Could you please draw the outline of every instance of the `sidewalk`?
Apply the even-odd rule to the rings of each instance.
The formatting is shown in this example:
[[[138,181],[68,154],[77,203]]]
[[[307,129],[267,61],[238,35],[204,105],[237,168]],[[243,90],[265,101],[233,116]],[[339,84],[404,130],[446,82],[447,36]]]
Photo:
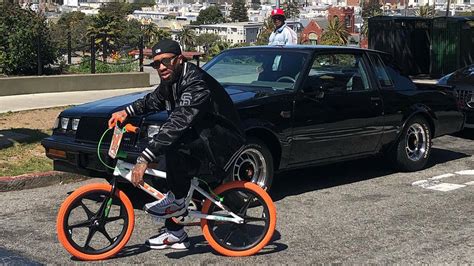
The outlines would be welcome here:
[[[2,113],[26,110],[46,108],[72,105],[76,105],[110,97],[136,92],[141,92],[153,89],[154,85],[153,87],[126,89],[105,90],[95,91],[69,92],[48,93],[32,94],[22,95],[6,96],[0,97],[0,113]]]

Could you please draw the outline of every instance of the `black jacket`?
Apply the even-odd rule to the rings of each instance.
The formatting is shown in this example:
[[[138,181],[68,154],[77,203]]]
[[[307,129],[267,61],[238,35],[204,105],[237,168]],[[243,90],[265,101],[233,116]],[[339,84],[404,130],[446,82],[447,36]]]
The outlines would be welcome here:
[[[157,89],[126,107],[127,114],[131,116],[144,114],[153,111],[167,110],[169,115],[168,119],[142,152],[142,156],[149,162],[153,161],[160,154],[179,143],[187,144],[197,139],[201,142],[202,152],[207,155],[207,159],[221,170],[227,171],[242,150],[245,141],[239,117],[232,101],[224,89],[216,80],[203,70],[191,63],[185,62],[182,73],[177,82],[172,84],[170,88],[160,84]]]

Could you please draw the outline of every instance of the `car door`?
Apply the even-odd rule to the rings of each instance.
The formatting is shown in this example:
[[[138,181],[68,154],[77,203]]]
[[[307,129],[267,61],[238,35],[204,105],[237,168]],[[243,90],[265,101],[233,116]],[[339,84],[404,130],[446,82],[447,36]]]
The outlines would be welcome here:
[[[316,54],[302,90],[297,97],[294,104],[292,148],[290,164],[296,164],[321,161],[373,153],[375,152],[383,131],[383,106],[378,90],[370,81],[368,73],[367,62],[363,52],[343,53],[334,53]]]

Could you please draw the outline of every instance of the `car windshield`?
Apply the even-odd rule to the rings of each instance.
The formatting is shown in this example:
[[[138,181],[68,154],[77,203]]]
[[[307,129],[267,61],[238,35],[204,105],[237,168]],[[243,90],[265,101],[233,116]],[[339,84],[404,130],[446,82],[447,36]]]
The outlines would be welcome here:
[[[452,83],[456,84],[457,83],[474,84],[474,65],[471,65],[464,68],[453,73],[452,77],[450,78]]]
[[[240,50],[230,50],[219,55],[203,67],[207,72],[223,85],[237,85],[259,87],[270,87],[274,89],[285,90],[293,90],[308,57],[307,53],[282,49],[268,51],[245,49]]]

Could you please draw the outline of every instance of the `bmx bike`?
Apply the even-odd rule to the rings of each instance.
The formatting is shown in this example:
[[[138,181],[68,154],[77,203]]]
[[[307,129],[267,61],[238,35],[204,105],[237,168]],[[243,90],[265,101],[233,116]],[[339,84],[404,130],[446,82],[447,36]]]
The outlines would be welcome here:
[[[209,187],[209,192],[198,185],[203,181],[195,177],[191,181],[191,185],[185,200],[187,211],[183,216],[194,219],[200,220],[200,226],[204,236],[210,246],[220,254],[228,256],[249,256],[258,252],[269,243],[273,235],[276,224],[276,211],[273,201],[266,191],[252,182],[236,181],[225,183],[219,186],[213,192]],[[85,185],[76,190],[68,196],[61,206],[57,218],[57,233],[59,241],[68,252],[75,257],[82,260],[102,260],[112,257],[122,250],[130,239],[134,226],[135,219],[133,206],[127,195],[117,187],[117,179],[123,178],[131,182],[131,173],[134,165],[117,158],[110,184],[101,183]],[[159,200],[165,195],[145,182],[144,185],[139,185],[140,189]],[[195,191],[204,197],[204,202],[199,212],[192,200]],[[155,177],[166,178],[166,172],[148,168],[145,173]],[[121,129],[117,123],[114,130],[121,130],[125,132],[137,132],[137,128],[129,124]],[[178,223],[185,225],[192,225],[193,223],[182,223],[184,219],[172,218]],[[98,155],[100,160],[100,151],[101,140],[98,145]]]

